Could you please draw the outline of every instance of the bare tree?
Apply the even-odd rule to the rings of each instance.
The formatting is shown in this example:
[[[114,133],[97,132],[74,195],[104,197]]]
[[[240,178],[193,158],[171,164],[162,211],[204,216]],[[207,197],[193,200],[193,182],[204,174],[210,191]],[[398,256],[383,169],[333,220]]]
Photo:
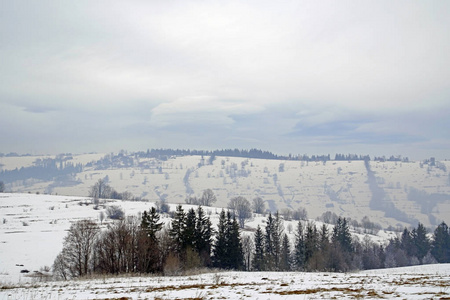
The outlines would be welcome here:
[[[111,219],[120,220],[124,219],[125,215],[124,211],[123,210],[120,206],[113,205],[106,207],[106,213],[107,217]]]
[[[251,218],[252,215],[251,210],[251,206],[248,200],[242,196],[238,196],[231,199],[228,205],[228,207],[238,219],[240,227],[243,228],[246,220]]]
[[[70,228],[67,236],[65,237],[63,249],[61,253],[54,262],[54,269],[60,276],[64,278],[85,276],[92,271],[92,259],[94,251],[94,247],[98,235],[100,231],[96,223],[90,220],[82,220],[73,224]]]
[[[218,200],[211,189],[206,189],[205,191],[204,189],[202,196],[199,201],[199,205],[208,206],[210,206]]]
[[[260,197],[257,197],[253,199],[253,212],[256,213],[260,214],[264,213],[265,209],[265,204],[264,200]]]
[[[250,271],[253,251],[254,249],[254,244],[252,239],[250,235],[245,235],[242,239],[242,245],[244,254],[244,258],[245,270]]]
[[[190,196],[186,198],[185,201],[186,204],[199,205],[199,199],[195,196]]]
[[[102,224],[105,218],[105,214],[102,210],[99,214],[99,218],[101,223]]]
[[[0,193],[3,193],[5,190],[5,186],[3,181],[0,181]]]
[[[125,220],[115,222],[108,226],[107,230],[101,233],[96,244],[95,251],[95,271],[98,273],[105,273],[118,274],[128,272],[132,272],[136,270],[137,249],[137,237],[139,226],[137,218],[133,217],[130,217]]]
[[[299,208],[293,212],[292,217],[294,220],[299,221],[297,220],[302,220],[306,221],[308,219],[307,214],[307,212],[305,208],[299,207],[301,208]]]
[[[103,179],[99,179],[90,189],[89,193],[89,197],[92,197],[93,199],[94,204],[98,204],[98,199],[105,199],[110,198],[112,191],[112,189]]]

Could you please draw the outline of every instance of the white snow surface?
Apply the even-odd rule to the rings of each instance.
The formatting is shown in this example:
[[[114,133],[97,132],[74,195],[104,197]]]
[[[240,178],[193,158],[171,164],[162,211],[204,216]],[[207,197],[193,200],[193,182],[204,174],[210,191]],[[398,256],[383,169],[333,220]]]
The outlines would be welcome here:
[[[132,163],[126,167],[121,165],[100,170],[90,163],[102,158],[105,154],[85,154],[70,156],[66,163],[83,164],[83,171],[70,176],[66,180],[44,181],[33,178],[6,184],[6,191],[40,193],[79,196],[88,196],[90,188],[100,179],[108,177],[108,184],[119,192],[128,191],[134,195],[154,202],[164,197],[170,203],[183,203],[188,196],[200,196],[205,189],[211,188],[219,200],[215,204],[224,208],[232,197],[243,196],[250,201],[256,197],[261,197],[272,211],[289,209],[306,208],[310,218],[314,219],[327,211],[359,221],[366,215],[373,222],[378,223],[384,228],[390,226],[418,226],[415,220],[412,225],[406,221],[404,216],[419,221],[428,227],[436,225],[443,221],[448,222],[450,215],[450,161],[439,162],[442,168],[435,167],[419,162],[370,162],[370,166],[376,178],[377,184],[385,193],[385,201],[403,213],[403,217],[394,211],[385,212],[371,209],[372,193],[368,181],[368,174],[363,161],[341,161],[315,162],[256,159],[233,157],[217,157],[211,165],[208,161],[209,157],[194,156],[170,157],[166,160],[128,156]],[[11,170],[17,168],[33,166],[35,162],[49,156],[29,156],[24,157],[0,157],[0,170]],[[413,189],[429,195],[440,195],[439,200],[431,201],[429,207],[411,199],[410,195]]]
[[[77,197],[25,194],[0,194],[0,299],[119,299],[124,296],[133,299],[318,299],[344,298],[385,299],[396,298],[407,299],[444,298],[449,296],[450,276],[450,264],[432,265],[365,271],[349,273],[255,272],[218,272],[196,275],[172,277],[140,276],[98,278],[56,282],[42,282],[38,272],[46,266],[51,266],[55,258],[62,248],[64,239],[71,224],[78,220],[88,218],[99,222],[99,215],[104,208],[94,210],[89,198]],[[128,215],[138,215],[151,207],[154,203],[109,200],[104,205],[120,205]],[[242,235],[252,234],[257,224],[265,226],[266,217],[257,215],[246,225]],[[220,208],[204,207],[206,213],[210,214],[213,225],[217,225]],[[383,236],[370,236],[374,241],[383,242],[390,233],[382,231]],[[166,216],[161,217],[166,224],[171,220]],[[110,220],[106,220],[101,227],[105,228]],[[185,210],[195,206],[184,205]],[[293,242],[293,232],[288,235]],[[171,210],[175,210],[175,205],[171,204]],[[31,273],[20,273],[26,269]],[[288,220],[283,224],[287,228]],[[355,235],[362,239],[363,235]]]
[[[165,277],[140,276],[136,277],[115,277],[77,280],[73,281],[49,282],[26,284],[19,286],[7,286],[0,290],[0,299],[262,299],[397,299],[448,299],[450,279],[450,264],[377,270],[351,273],[326,273],[320,272],[314,273],[292,272],[221,272],[187,276]]]

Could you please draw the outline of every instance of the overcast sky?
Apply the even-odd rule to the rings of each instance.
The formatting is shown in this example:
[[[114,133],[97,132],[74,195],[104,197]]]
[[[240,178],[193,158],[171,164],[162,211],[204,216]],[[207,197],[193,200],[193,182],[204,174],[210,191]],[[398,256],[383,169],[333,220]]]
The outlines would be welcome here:
[[[0,152],[39,153],[55,154],[65,152],[79,153],[160,148],[218,149],[227,148],[258,148],[281,154],[320,154],[351,153],[377,155],[403,155],[417,160],[435,155],[438,159],[450,158],[450,1],[135,1],[0,1]]]

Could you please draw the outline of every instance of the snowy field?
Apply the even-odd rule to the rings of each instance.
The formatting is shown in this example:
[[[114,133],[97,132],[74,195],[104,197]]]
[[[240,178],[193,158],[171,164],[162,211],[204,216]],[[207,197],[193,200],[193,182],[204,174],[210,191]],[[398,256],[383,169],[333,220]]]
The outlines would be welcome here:
[[[212,273],[179,277],[118,277],[60,282],[51,282],[43,281],[46,267],[51,267],[55,258],[62,248],[63,239],[72,223],[78,220],[88,218],[100,222],[100,215],[105,209],[94,210],[89,198],[27,194],[7,194],[0,194],[0,299],[119,299],[123,297],[131,299],[346,299],[350,298],[369,299],[448,299],[450,295],[450,264],[434,265],[344,273],[293,273],[259,272],[250,273],[236,272]],[[104,205],[120,205],[128,215],[137,215],[150,208],[153,203],[124,201],[109,201]],[[265,217],[257,215],[247,223],[242,235],[252,234],[257,225],[265,226]],[[217,225],[219,208],[208,207],[204,210],[210,215],[213,226]],[[374,240],[380,242],[386,241],[392,233],[380,231],[378,236],[369,236]],[[162,216],[162,221],[168,223],[170,219],[166,216]],[[103,220],[103,227],[112,220]],[[285,220],[284,227],[288,227],[289,222]],[[171,204],[171,210],[175,210],[175,205]],[[291,241],[294,233],[289,233]],[[185,210],[192,206],[184,205]],[[30,273],[22,273],[25,269]],[[295,226],[296,221],[290,221]]]
[[[120,206],[127,216],[140,216],[144,210],[149,210],[154,203],[129,201],[109,200],[96,210],[92,204],[90,198],[83,197],[25,194],[13,194],[5,193],[0,195],[0,283],[13,284],[35,281],[33,275],[39,274],[42,270],[50,268],[59,252],[62,250],[64,238],[72,223],[82,219],[90,219],[99,223],[103,229],[112,221],[106,218],[102,221],[100,216],[105,213],[105,207],[109,205]],[[265,227],[267,218],[262,215],[255,215],[247,222],[240,236],[251,235],[252,237],[257,226]],[[204,207],[204,212],[210,216],[213,227],[217,229],[218,219],[221,208],[213,207]],[[394,236],[393,232],[379,230],[378,235],[370,235],[371,240],[378,243],[384,243],[390,238]],[[288,228],[296,228],[298,221],[284,221],[284,229],[293,243],[295,230],[289,231]],[[171,219],[166,215],[162,215],[160,220],[168,224]],[[352,232],[352,234],[361,240],[366,236]],[[184,211],[196,206],[183,204]],[[174,212],[176,204],[170,204],[170,209]],[[321,222],[316,222],[316,226],[321,226]]]
[[[130,277],[124,278],[118,277],[71,281],[33,283],[20,286],[7,286],[0,290],[0,299],[168,299],[269,299],[273,300],[280,299],[450,299],[450,264],[442,264],[358,272],[352,273],[308,273],[292,272],[286,273],[278,272],[225,272],[175,277]]]
[[[100,167],[95,163],[105,156],[101,154],[72,155],[65,163],[83,164],[82,172],[51,181],[33,179],[19,180],[6,184],[7,191],[78,196],[88,196],[90,188],[100,179],[108,178],[108,184],[119,192],[128,191],[134,195],[154,202],[164,198],[170,203],[183,203],[188,196],[200,196],[205,189],[212,189],[218,200],[216,205],[224,208],[232,197],[243,196],[250,200],[260,196],[272,211],[289,209],[306,208],[310,218],[314,219],[327,211],[359,221],[365,216],[385,228],[389,226],[417,226],[417,220],[427,226],[434,226],[443,221],[449,222],[450,213],[450,161],[439,162],[440,167],[427,165],[420,162],[370,162],[370,167],[379,188],[385,195],[380,201],[386,202],[403,213],[403,217],[391,210],[385,211],[371,209],[373,194],[368,182],[368,172],[363,161],[341,161],[315,162],[251,159],[235,157],[218,157],[210,164],[208,157],[195,156],[171,157],[166,160],[160,160],[153,158],[140,158],[129,155],[126,166],[119,163]],[[49,157],[36,156],[32,157],[0,157],[0,170],[13,170],[17,168],[33,166],[35,162]],[[420,195],[421,203],[411,198],[413,191]],[[410,224],[404,219],[409,218]]]

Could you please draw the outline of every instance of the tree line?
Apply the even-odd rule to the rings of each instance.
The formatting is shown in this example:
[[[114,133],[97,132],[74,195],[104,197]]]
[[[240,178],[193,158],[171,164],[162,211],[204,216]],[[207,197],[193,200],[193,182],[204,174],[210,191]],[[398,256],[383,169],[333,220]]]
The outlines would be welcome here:
[[[0,171],[0,177],[4,183],[11,183],[17,181],[21,181],[26,180],[32,178],[48,181],[54,180],[56,178],[60,178],[64,176],[71,175],[79,173],[83,171],[83,167],[81,163],[75,164],[68,162],[64,162],[63,160],[46,158],[48,159],[40,159],[35,162],[33,166],[27,167],[16,168],[12,170],[4,170]]]
[[[185,212],[181,205],[176,208],[169,227],[164,227],[157,210],[153,207],[148,211],[144,211],[140,219],[136,217],[128,217],[108,225],[107,229],[102,231],[96,222],[89,220],[82,220],[72,224],[64,240],[63,249],[54,262],[53,266],[54,274],[62,279],[66,279],[95,274],[150,273],[154,273],[170,275],[179,273],[189,269],[205,267],[214,267],[222,269],[241,269],[243,265],[243,250],[238,222],[230,213],[224,210],[220,213],[218,229],[214,229],[209,218],[200,205],[196,211],[192,208]]]
[[[390,240],[385,246],[372,242],[368,235],[361,241],[351,235],[347,219],[339,217],[332,229],[325,224],[319,227],[312,221],[298,221],[293,241],[284,230],[283,220],[279,213],[268,214],[264,228],[258,225],[254,234],[243,235],[238,221],[231,210],[221,210],[217,228],[213,228],[210,218],[201,206],[185,211],[180,204],[174,212],[169,226],[164,225],[157,210],[153,207],[148,211],[144,211],[141,217],[127,217],[111,223],[103,231],[93,220],[82,220],[72,224],[64,240],[63,249],[54,261],[53,268],[54,274],[62,279],[66,279],[94,274],[153,273],[168,275],[178,274],[194,268],[214,268],[234,270],[261,271],[343,271],[403,266],[437,262],[446,263],[450,262],[450,232],[448,226],[443,222],[435,229],[432,239],[428,238],[425,227],[419,223],[417,228],[411,230],[405,229],[400,237]]]

